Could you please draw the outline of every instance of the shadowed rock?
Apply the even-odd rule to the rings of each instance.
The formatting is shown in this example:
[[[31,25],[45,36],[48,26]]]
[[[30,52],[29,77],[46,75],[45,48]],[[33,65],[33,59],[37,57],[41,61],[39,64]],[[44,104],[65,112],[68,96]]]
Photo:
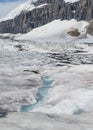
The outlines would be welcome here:
[[[4,109],[0,107],[0,117],[6,117],[7,113],[8,115],[8,110],[6,109]]]

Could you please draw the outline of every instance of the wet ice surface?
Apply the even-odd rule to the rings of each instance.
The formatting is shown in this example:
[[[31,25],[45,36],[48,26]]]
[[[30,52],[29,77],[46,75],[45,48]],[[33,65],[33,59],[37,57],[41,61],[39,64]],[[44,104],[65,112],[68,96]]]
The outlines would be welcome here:
[[[42,102],[38,105],[34,105],[34,109],[30,109],[31,113],[13,113],[9,114],[7,118],[0,119],[0,129],[5,130],[6,128],[10,130],[47,130],[45,129],[53,130],[57,130],[56,129],[60,130],[64,129],[65,130],[80,130],[84,129],[85,130],[92,130],[93,128],[92,118],[93,108],[93,57],[92,46],[89,46],[89,44],[81,43],[80,42],[64,44],[60,42],[56,43],[52,42],[52,43],[47,42],[45,43],[41,42],[23,41],[25,42],[20,41],[0,40],[0,106],[7,107],[11,111],[19,111],[21,106],[30,106],[37,103],[37,97],[38,91],[42,92],[42,88],[45,84],[43,78],[44,77],[48,76],[49,78],[48,82],[53,80],[52,87],[49,88],[47,93],[47,89],[43,91],[45,93]]]
[[[21,112],[28,112],[34,109],[35,108],[36,108],[44,103],[45,100],[46,102],[48,95],[48,93],[49,89],[53,87],[52,85],[53,81],[54,80],[49,79],[49,77],[43,77],[43,86],[39,88],[37,93],[36,96],[36,102],[31,105],[22,105],[20,109]]]

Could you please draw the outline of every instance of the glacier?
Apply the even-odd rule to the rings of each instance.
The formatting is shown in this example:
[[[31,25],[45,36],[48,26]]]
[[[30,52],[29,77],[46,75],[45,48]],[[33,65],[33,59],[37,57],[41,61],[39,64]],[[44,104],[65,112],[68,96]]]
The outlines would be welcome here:
[[[0,106],[9,109],[9,113],[7,117],[0,119],[0,129],[5,130],[6,128],[10,130],[31,130],[44,130],[48,129],[50,130],[54,130],[58,129],[59,130],[63,129],[68,130],[68,126],[70,130],[82,130],[82,128],[86,130],[91,130],[93,127],[92,119],[93,111],[93,102],[92,104],[93,96],[93,51],[92,36],[87,35],[87,37],[76,38],[73,42],[73,38],[69,37],[69,42],[64,40],[64,42],[60,40],[58,42],[53,40],[49,41],[43,40],[38,41],[26,40],[12,40],[8,38],[4,39],[6,35],[3,35],[3,39],[0,39]],[[47,77],[45,76],[49,76],[52,81],[53,79],[52,86],[48,90],[47,97],[40,104],[35,106],[33,110],[29,109],[29,113],[20,112],[21,105],[30,106],[37,103],[37,94],[39,89],[43,87],[43,82],[42,77]],[[6,34],[9,36],[11,34]]]
[[[70,20],[63,20],[57,19],[43,26],[37,28],[33,30],[26,34],[0,34],[0,107],[9,109],[9,113],[6,118],[0,118],[0,129],[3,130],[39,130],[56,130],[56,129],[60,130],[64,129],[65,130],[81,130],[92,130],[93,126],[93,102],[93,66],[93,36],[87,34],[86,29],[90,22],[82,21],[78,21],[74,19]],[[33,4],[30,3],[30,6],[28,6],[28,2],[32,2],[30,1],[26,2],[27,5],[23,4],[22,8],[18,7],[22,10],[14,10],[13,17],[22,11],[26,7],[27,11],[28,10],[35,8]],[[71,30],[77,29],[81,35],[73,37],[67,33]],[[77,1],[64,0],[66,2],[70,2],[72,3]],[[38,8],[43,7],[42,6],[36,7]]]

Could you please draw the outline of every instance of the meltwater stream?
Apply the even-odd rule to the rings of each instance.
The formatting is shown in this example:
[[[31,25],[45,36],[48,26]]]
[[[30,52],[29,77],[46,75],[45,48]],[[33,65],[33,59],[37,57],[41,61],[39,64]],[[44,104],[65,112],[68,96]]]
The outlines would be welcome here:
[[[21,112],[28,112],[34,109],[35,108],[36,108],[43,104],[44,102],[48,97],[48,93],[49,89],[53,87],[52,85],[53,81],[54,80],[49,79],[51,78],[47,76],[45,77],[43,77],[43,87],[41,87],[39,88],[36,96],[37,97],[36,101],[37,99],[37,102],[31,105],[22,105],[20,109]]]

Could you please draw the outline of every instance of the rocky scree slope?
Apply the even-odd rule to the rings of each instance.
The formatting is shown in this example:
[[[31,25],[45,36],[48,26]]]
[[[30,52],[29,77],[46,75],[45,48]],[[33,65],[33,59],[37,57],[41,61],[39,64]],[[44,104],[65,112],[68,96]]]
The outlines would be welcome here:
[[[82,20],[91,21],[93,18],[93,0],[81,0],[77,2],[73,3],[65,3],[65,1],[63,0],[40,0],[36,2],[33,4],[37,7],[37,6],[45,4],[45,5],[38,8],[35,8],[33,10],[29,11],[22,11],[20,15],[17,16],[13,19],[0,22],[0,33],[11,33],[15,34],[20,33],[26,33],[30,31],[34,28],[44,25],[56,19],[67,20],[73,19]],[[91,31],[89,30],[87,31],[91,34],[92,34],[91,32],[93,29]]]

